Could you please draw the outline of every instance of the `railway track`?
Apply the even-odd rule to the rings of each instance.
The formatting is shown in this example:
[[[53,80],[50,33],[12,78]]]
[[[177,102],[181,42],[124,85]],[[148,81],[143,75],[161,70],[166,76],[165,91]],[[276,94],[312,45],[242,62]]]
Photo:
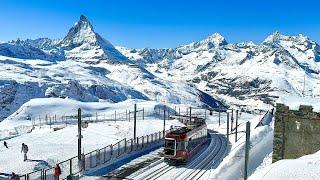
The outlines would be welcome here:
[[[228,151],[228,143],[225,137],[221,134],[216,134],[212,132],[210,134],[211,139],[210,143],[206,149],[200,154],[193,159],[185,166],[175,167],[177,166],[171,166],[166,163],[163,158],[153,163],[148,166],[137,171],[131,176],[127,177],[131,179],[146,180],[144,179],[151,180],[158,179],[175,180],[204,179],[204,175],[210,172],[211,168],[216,168],[220,163]]]

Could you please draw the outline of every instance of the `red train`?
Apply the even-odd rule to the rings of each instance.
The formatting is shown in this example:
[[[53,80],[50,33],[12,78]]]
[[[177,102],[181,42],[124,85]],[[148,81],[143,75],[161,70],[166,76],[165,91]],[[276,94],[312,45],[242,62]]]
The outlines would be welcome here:
[[[207,127],[205,123],[197,123],[189,127],[184,127],[171,131],[165,135],[165,139],[164,156],[165,160],[169,162],[180,163],[186,163],[199,149],[202,145],[206,143],[207,139]]]

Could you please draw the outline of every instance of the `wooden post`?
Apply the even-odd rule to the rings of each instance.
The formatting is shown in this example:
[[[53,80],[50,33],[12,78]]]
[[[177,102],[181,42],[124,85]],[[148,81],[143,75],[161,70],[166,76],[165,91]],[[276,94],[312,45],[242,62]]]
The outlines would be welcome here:
[[[144,121],[144,116],[145,116],[144,112],[144,108],[142,109],[143,115],[143,119]]]
[[[127,108],[126,111],[126,121],[128,121],[127,112]]]
[[[165,116],[166,112],[166,107],[164,104],[163,108],[164,106],[163,110],[164,108],[164,114],[163,118],[164,116],[163,121],[164,119],[163,124],[163,134],[165,134],[165,128],[166,124],[165,120],[166,120]]]
[[[233,108],[231,111],[231,133],[233,130],[233,124],[234,120],[233,115]]]
[[[129,118],[129,123],[130,121],[130,112],[131,114],[130,109],[128,114]]]
[[[189,111],[190,109],[190,116],[189,121],[191,122],[189,122],[191,125],[192,115],[191,117],[192,112],[191,114],[192,108],[190,107]]]
[[[114,119],[116,123],[116,110],[115,112],[115,118]]]
[[[236,121],[235,134],[235,142],[237,142],[237,138],[238,128],[238,110],[236,110]]]
[[[245,165],[244,176],[244,180],[247,180],[248,176],[248,168],[249,158],[250,142],[250,123],[249,120],[246,124],[246,137],[245,152]]]
[[[96,123],[98,120],[98,113],[96,111]]]
[[[206,108],[205,111],[205,122],[206,120],[206,116],[207,118],[206,112]]]
[[[227,139],[229,142],[229,112],[227,112]]]
[[[81,135],[82,137],[81,132],[81,110],[79,107],[78,112],[78,159],[80,162],[81,158]]]
[[[138,105],[134,104],[134,138],[136,141],[136,116],[137,106]]]
[[[220,108],[218,113],[219,115],[219,127],[221,124],[221,115]]]

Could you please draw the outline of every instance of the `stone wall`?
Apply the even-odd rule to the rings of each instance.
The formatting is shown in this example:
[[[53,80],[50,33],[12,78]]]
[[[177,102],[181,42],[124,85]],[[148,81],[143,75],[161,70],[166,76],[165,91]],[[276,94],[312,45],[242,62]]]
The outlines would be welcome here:
[[[320,113],[314,112],[312,106],[308,106],[300,105],[299,110],[290,110],[289,107],[283,104],[276,104],[274,135],[273,150],[273,162],[283,159],[292,159],[301,157],[301,156],[314,153],[320,150]]]

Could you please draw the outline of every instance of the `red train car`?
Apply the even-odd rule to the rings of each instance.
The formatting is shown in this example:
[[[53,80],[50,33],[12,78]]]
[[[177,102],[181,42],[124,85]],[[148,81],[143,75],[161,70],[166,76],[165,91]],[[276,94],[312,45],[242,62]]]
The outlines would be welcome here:
[[[201,123],[190,128],[186,127],[183,127],[172,131],[166,134],[165,138],[164,157],[166,161],[178,163],[186,163],[197,151],[202,145],[206,143],[207,139],[207,127],[205,123]]]

